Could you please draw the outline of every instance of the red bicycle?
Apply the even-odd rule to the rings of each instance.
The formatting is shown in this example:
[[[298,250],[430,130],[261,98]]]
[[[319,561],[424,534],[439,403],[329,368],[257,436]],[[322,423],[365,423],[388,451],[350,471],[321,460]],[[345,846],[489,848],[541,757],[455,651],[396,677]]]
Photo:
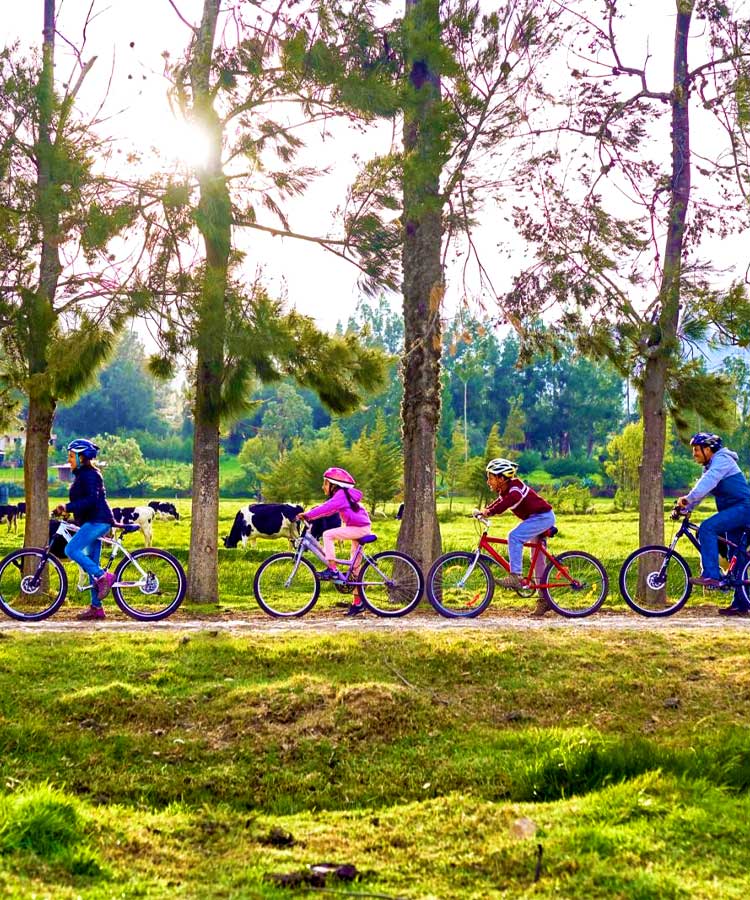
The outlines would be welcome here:
[[[575,618],[589,616],[600,608],[607,596],[609,581],[605,568],[599,560],[586,552],[574,550],[554,555],[547,550],[546,539],[557,533],[557,528],[552,527],[538,540],[524,544],[531,550],[528,569],[519,587],[510,589],[522,596],[529,596],[537,590],[556,612],[565,617]],[[452,551],[438,558],[432,566],[426,578],[426,590],[429,601],[438,613],[448,618],[475,617],[485,610],[493,598],[495,583],[490,566],[495,563],[510,573],[509,561],[495,549],[495,545],[507,545],[507,539],[488,536],[490,520],[477,513],[473,513],[480,535],[478,545],[474,552]],[[543,572],[538,581],[536,573]]]

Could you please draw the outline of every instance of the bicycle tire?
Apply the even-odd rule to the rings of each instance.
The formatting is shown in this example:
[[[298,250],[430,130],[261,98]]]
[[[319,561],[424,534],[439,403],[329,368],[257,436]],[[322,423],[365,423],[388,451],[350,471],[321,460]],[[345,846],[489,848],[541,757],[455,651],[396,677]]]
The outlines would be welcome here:
[[[129,616],[139,621],[156,621],[170,616],[181,604],[184,598],[187,584],[185,572],[180,562],[172,554],[157,548],[144,547],[133,551],[116,566],[115,573],[115,583],[112,588],[112,594],[119,608]],[[141,569],[147,572],[145,583]],[[134,561],[138,561],[138,566],[134,565]]]
[[[466,575],[469,565],[476,558],[474,553],[455,551],[439,557],[433,564],[428,573],[426,580],[426,591],[429,602],[437,612],[447,618],[473,618],[482,613],[491,602],[495,586],[494,579],[486,564],[480,556],[466,582],[462,582]]]
[[[582,618],[593,614],[603,605],[609,591],[609,580],[605,568],[597,558],[586,552],[573,550],[556,554],[546,568],[542,577],[545,584],[559,579],[560,575],[559,565],[563,565],[572,580],[568,584],[540,589],[541,595],[557,613],[567,618]]]
[[[649,617],[664,617],[674,614],[684,606],[693,590],[690,582],[691,570],[686,560],[678,553],[660,545],[647,545],[631,553],[624,562],[619,572],[619,588],[622,596],[631,609],[640,614]],[[667,568],[663,575],[658,576],[668,554]]]
[[[367,558],[359,572],[357,581],[362,583],[360,589],[363,601],[368,609],[377,615],[383,617],[400,617],[409,613],[419,604],[424,588],[424,578],[419,567],[411,557],[398,551],[384,551]]]
[[[317,601],[320,591],[320,583],[313,565],[306,558],[300,558],[296,567],[297,557],[295,553],[288,552],[275,554],[267,558],[257,569],[253,583],[254,596],[261,609],[270,616],[277,618],[301,617],[311,610]]]
[[[0,561],[0,608],[8,616],[19,621],[33,622],[43,620],[56,612],[65,600],[68,588],[68,581],[64,566],[53,556],[47,556],[48,578],[46,589],[41,578],[36,586],[30,582],[46,552],[43,548],[33,548],[29,547],[13,551]],[[25,568],[28,574],[23,574]]]
[[[748,560],[744,567],[740,578],[743,583],[738,586],[743,595],[746,603],[750,606],[750,587],[747,583],[750,579],[750,560]]]

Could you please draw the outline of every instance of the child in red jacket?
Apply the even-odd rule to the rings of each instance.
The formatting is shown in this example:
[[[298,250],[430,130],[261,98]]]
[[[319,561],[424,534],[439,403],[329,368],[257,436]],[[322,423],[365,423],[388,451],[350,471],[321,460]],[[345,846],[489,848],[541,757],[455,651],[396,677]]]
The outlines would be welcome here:
[[[550,504],[525,483],[516,477],[517,465],[509,459],[495,458],[486,465],[487,481],[490,488],[499,496],[482,511],[488,517],[510,510],[522,521],[508,533],[508,550],[510,565],[510,573],[508,577],[497,582],[499,586],[514,589],[522,586],[523,545],[539,537],[555,524],[555,516]],[[540,595],[535,609],[531,615],[537,617],[542,616],[550,609],[547,601]],[[544,557],[538,559],[538,566],[544,569]],[[536,571],[536,577],[540,580],[542,572]]]

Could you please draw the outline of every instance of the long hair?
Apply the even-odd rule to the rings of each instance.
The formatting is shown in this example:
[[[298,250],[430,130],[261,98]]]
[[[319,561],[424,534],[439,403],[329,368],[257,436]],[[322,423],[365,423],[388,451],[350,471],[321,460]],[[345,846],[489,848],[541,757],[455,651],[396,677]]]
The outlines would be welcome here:
[[[331,483],[332,488],[331,497],[338,491],[343,490],[349,506],[352,511],[359,511],[362,506],[352,499],[348,488]]]

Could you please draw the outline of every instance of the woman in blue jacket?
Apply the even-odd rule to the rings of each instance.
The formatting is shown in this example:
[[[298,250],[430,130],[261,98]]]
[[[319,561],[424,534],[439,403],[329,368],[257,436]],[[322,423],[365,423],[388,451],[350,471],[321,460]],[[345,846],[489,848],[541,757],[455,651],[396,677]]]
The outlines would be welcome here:
[[[709,588],[718,588],[722,585],[719,564],[718,539],[725,534],[735,543],[739,540],[743,529],[750,527],[750,487],[737,462],[737,454],[722,446],[722,439],[716,434],[700,432],[692,436],[690,443],[694,459],[704,467],[704,473],[687,495],[678,499],[678,505],[687,511],[693,510],[709,493],[714,496],[718,512],[702,522],[699,528],[702,574],[691,579],[692,584]],[[748,615],[749,608],[741,589],[736,591],[733,602],[728,608],[718,610],[720,615]]]
[[[56,507],[52,515],[59,515],[67,511],[73,513],[75,523],[79,528],[66,547],[66,555],[75,562],[89,575],[92,585],[90,607],[77,617],[82,620],[93,620],[105,618],[102,602],[109,592],[115,576],[104,570],[99,564],[101,549],[100,538],[106,534],[114,523],[113,513],[108,504],[102,476],[93,462],[100,448],[88,439],[75,439],[68,446],[68,458],[74,477],[69,493],[69,502]]]

